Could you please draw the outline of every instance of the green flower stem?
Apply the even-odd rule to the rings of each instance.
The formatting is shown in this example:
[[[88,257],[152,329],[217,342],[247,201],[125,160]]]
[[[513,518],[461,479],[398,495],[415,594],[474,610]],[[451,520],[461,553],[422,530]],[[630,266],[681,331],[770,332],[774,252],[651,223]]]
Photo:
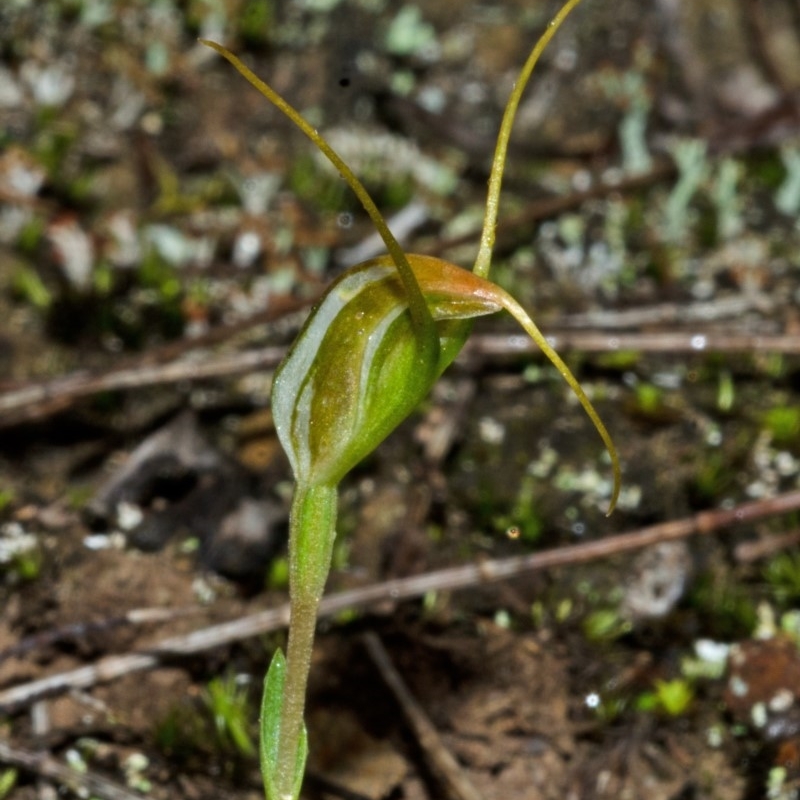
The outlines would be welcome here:
[[[336,486],[320,485],[306,486],[297,484],[290,516],[289,547],[291,615],[287,652],[286,676],[281,714],[280,739],[278,747],[277,774],[274,779],[280,800],[294,800],[294,785],[298,751],[303,723],[304,706],[318,607],[329,572],[335,533],[338,494]]]

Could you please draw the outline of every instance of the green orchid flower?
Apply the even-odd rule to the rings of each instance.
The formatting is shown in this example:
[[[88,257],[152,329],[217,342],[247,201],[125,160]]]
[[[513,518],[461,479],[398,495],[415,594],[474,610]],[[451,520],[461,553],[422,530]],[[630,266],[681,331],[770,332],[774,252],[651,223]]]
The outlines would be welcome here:
[[[502,177],[511,129],[520,98],[541,52],[579,0],[568,0],[538,41],[525,64],[506,107],[492,165],[483,231],[476,262],[471,272],[439,258],[403,252],[364,186],[325,140],[299,113],[222,45],[202,40],[226,58],[251,84],[300,128],[334,165],[358,197],[386,244],[388,254],[350,268],[326,290],[275,375],[271,405],[278,435],[293,469],[296,485],[290,517],[289,547],[291,618],[286,658],[277,651],[266,677],[261,722],[261,763],[267,800],[295,800],[299,796],[307,750],[303,713],[317,609],[330,568],[337,508],[337,487],[342,478],[412,413],[465,345],[474,319],[503,310],[511,314],[561,373],[590,417],[610,455],[615,479],[609,514],[616,502],[620,484],[619,459],[609,434],[580,385],[522,307],[507,292],[488,280]]]

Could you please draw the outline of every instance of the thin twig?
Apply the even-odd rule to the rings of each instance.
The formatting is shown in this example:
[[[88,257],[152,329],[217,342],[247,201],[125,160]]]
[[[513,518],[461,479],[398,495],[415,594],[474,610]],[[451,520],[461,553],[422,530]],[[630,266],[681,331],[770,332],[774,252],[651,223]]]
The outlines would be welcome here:
[[[285,354],[286,347],[269,346],[242,352],[211,354],[202,350],[169,363],[139,364],[94,375],[84,372],[78,372],[48,381],[28,384],[0,394],[0,428],[43,419],[67,408],[79,399],[104,391],[111,391],[213,378],[229,377],[250,371],[275,368]],[[623,333],[603,330],[580,331],[549,329],[547,338],[551,345],[562,350],[576,350],[589,353],[628,350],[643,352],[691,353],[770,352],[789,354],[800,354],[800,336],[793,334],[768,334],[715,331]],[[470,338],[460,359],[485,355],[526,355],[540,352],[534,343],[522,335],[479,334]],[[611,327],[617,313],[617,327],[629,326],[632,313],[638,318],[656,313],[656,308],[624,312],[607,312],[596,320],[598,327]],[[560,321],[563,326],[583,325],[582,315],[574,320],[568,317]]]
[[[141,800],[141,795],[133,793],[121,786],[91,772],[77,772],[46,753],[39,753],[12,747],[4,742],[0,741],[0,762],[25,770],[41,777],[58,783],[60,789],[67,789],[79,797],[95,797],[104,800]]]
[[[377,635],[373,632],[367,632],[363,637],[364,644],[371,659],[378,670],[382,679],[397,701],[409,726],[417,740],[418,744],[430,770],[442,786],[447,796],[456,800],[483,800],[483,796],[470,781],[452,754],[445,745],[435,727],[395,668],[388,653]]]
[[[554,321],[559,327],[573,329],[613,329],[618,331],[646,329],[654,333],[654,326],[707,325],[712,322],[729,319],[740,325],[742,315],[755,310],[772,322],[776,304],[775,297],[760,292],[748,291],[728,295],[722,295],[707,301],[679,302],[669,302],[618,309],[596,309],[581,313],[566,315]]]
[[[91,634],[104,633],[124,625],[133,626],[153,625],[187,615],[199,613],[202,609],[198,606],[171,609],[165,608],[146,608],[134,609],[117,616],[92,621],[67,624],[54,629],[46,630],[27,636],[4,649],[0,651],[0,663],[10,658],[20,658],[31,651],[41,649],[60,641],[77,639]]]
[[[0,395],[0,427],[41,419],[69,407],[77,400],[100,392],[142,388],[148,386],[229,376],[255,370],[277,367],[287,348],[273,346],[241,352],[219,354],[212,357],[202,351],[166,364],[145,364],[111,371],[97,375],[79,372],[49,381],[30,385]]]
[[[744,4],[744,10],[752,51],[759,66],[767,77],[779,90],[784,95],[789,94],[793,87],[788,83],[779,63],[775,58],[767,26],[767,19],[762,4],[759,0],[747,0]]]
[[[599,181],[587,190],[573,192],[569,194],[532,202],[525,210],[498,223],[496,229],[498,240],[507,235],[511,231],[518,232],[533,224],[556,216],[579,207],[587,201],[604,197],[613,194],[622,194],[647,188],[676,175],[676,169],[673,163],[665,161],[656,165],[650,172],[623,178],[618,181]],[[439,256],[451,249],[476,241],[479,236],[479,230],[474,230],[461,235],[447,239],[442,239],[424,251],[429,255]]]
[[[800,336],[795,334],[777,335],[743,334],[722,331],[698,332],[618,333],[614,332],[548,330],[546,337],[551,346],[562,352],[571,350],[589,353],[607,353],[629,351],[644,353],[696,354],[709,353],[738,353],[771,352],[791,355],[800,353]],[[536,345],[525,336],[516,334],[480,334],[472,336],[465,346],[462,357],[489,356],[514,356],[534,354],[538,352]]]
[[[758,540],[739,543],[734,551],[734,557],[738,563],[748,563],[767,558],[777,553],[800,544],[800,530],[795,530],[779,535],[770,535]]]
[[[315,296],[303,301],[280,297],[270,302],[269,308],[233,323],[217,325],[197,337],[187,337],[151,348],[144,355],[119,358],[112,369],[92,373],[82,370],[47,380],[31,381],[23,383],[0,381],[0,427],[44,418],[68,407],[77,399],[102,391],[111,391],[192,379],[229,376],[251,369],[270,366],[277,354],[278,361],[285,352],[284,348],[267,347],[239,354],[224,353],[211,356],[208,349],[265,326],[278,334],[288,327],[293,334],[301,326],[309,307],[319,298]]]
[[[580,544],[560,547],[536,553],[439,570],[407,578],[393,580],[327,596],[322,599],[319,609],[319,618],[332,616],[344,610],[367,607],[390,600],[399,601],[421,597],[431,591],[451,591],[508,579],[525,573],[591,561],[647,547],[661,542],[708,534],[726,527],[800,509],[800,489],[772,498],[754,501],[730,509],[705,511],[683,519],[658,524],[627,533]],[[154,668],[165,658],[198,653],[268,633],[289,625],[289,604],[160,641],[147,651],[107,657],[87,666],[26,683],[0,692],[0,711],[8,712],[21,708],[42,697],[57,694],[72,688],[85,688],[135,672]]]

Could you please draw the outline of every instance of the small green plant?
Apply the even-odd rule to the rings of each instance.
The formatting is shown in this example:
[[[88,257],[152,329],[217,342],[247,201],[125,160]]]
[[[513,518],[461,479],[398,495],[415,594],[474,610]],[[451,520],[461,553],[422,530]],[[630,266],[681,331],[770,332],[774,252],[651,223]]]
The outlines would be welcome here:
[[[770,586],[778,602],[783,605],[796,600],[800,597],[800,553],[792,552],[785,552],[774,556],[767,564],[764,569],[764,577]]]
[[[12,289],[15,297],[29,304],[40,311],[45,311],[51,306],[53,299],[52,294],[39,275],[31,266],[19,265],[13,275],[12,280]]]
[[[15,498],[14,491],[10,488],[6,488],[4,489],[0,489],[0,512],[4,511],[11,506]]]
[[[751,595],[739,581],[727,571],[717,569],[712,571],[698,575],[688,598],[688,602],[695,610],[703,621],[703,634],[718,640],[733,640],[750,635],[757,622],[756,610]]]
[[[0,800],[9,797],[16,783],[18,774],[16,769],[12,768],[8,768],[0,772]]]
[[[636,385],[635,394],[635,399],[636,409],[642,416],[651,417],[655,417],[662,413],[664,409],[664,390],[652,383],[642,382]]]
[[[20,524],[15,522],[10,522],[3,525],[0,529],[0,575],[15,582],[25,582],[35,580],[41,572],[42,560],[42,553],[40,543],[36,536],[24,530]]]
[[[774,440],[778,443],[785,444],[796,440],[800,434],[800,408],[792,405],[776,406],[765,413],[763,417],[764,424],[771,434]]]
[[[589,641],[608,642],[616,640],[630,632],[632,628],[631,622],[623,617],[616,609],[599,609],[587,615],[583,622],[584,633]]]
[[[204,695],[204,701],[212,715],[217,738],[221,746],[226,749],[233,749],[246,756],[255,754],[256,750],[248,732],[249,720],[249,712],[247,687],[240,684],[234,674],[230,674],[225,677],[218,677],[211,680]]]
[[[580,385],[521,306],[506,292],[489,280],[501,184],[511,129],[521,96],[543,49],[579,0],[567,0],[532,50],[506,105],[492,166],[484,222],[477,258],[472,272],[437,258],[403,252],[368,192],[340,156],[300,114],[222,45],[202,40],[231,63],[260,92],[305,133],[340,173],[370,216],[389,253],[351,268],[329,287],[276,372],[272,392],[272,408],[277,432],[293,470],[296,484],[290,515],[289,550],[289,589],[292,608],[287,653],[277,650],[266,675],[261,714],[261,766],[267,800],[295,800],[300,794],[307,752],[304,705],[317,612],[329,571],[335,537],[338,484],[349,471],[380,444],[417,406],[466,343],[474,319],[503,310],[511,314],[542,350],[571,387],[597,429],[611,456],[615,482],[609,513],[619,492],[620,466],[611,438]]]
[[[660,712],[671,717],[681,716],[687,712],[694,698],[694,691],[690,683],[684,678],[676,678],[668,681],[657,679],[654,683],[654,689],[639,696],[637,703],[639,710]]]

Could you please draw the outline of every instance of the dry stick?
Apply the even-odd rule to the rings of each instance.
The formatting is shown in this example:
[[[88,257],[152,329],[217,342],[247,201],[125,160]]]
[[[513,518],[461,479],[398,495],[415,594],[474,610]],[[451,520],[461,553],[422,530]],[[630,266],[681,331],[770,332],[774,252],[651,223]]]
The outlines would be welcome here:
[[[133,793],[121,786],[90,772],[79,772],[70,768],[48,754],[35,752],[12,747],[0,740],[0,762],[19,768],[60,784],[69,789],[79,797],[96,797],[105,800],[143,800],[139,793]]]
[[[42,419],[66,408],[77,399],[102,391],[116,390],[201,377],[218,377],[261,367],[276,366],[272,358],[273,348],[211,360],[202,355],[204,371],[197,370],[198,364],[181,361],[168,365],[136,362],[121,369],[93,376],[82,371],[48,381],[7,388],[0,395],[0,428],[26,421]],[[498,234],[517,225],[538,221],[579,206],[585,201],[612,193],[630,191],[650,185],[674,174],[674,167],[663,163],[647,174],[626,179],[616,183],[599,183],[588,190],[535,203],[520,215],[497,225]],[[230,326],[220,326],[195,340],[182,340],[159,349],[153,356],[163,359],[169,351],[181,353],[224,340],[250,326],[267,321],[272,322],[283,312],[297,310],[296,301],[276,301],[275,306],[249,320]],[[480,232],[476,231],[454,239],[442,241],[427,254],[440,253],[454,246],[476,240]]]
[[[199,336],[182,339],[152,348],[143,355],[119,359],[115,368],[97,373],[82,370],[48,380],[19,383],[0,381],[0,427],[43,418],[66,408],[77,399],[102,391],[126,389],[203,377],[219,377],[238,373],[254,368],[275,366],[273,358],[282,358],[286,349],[268,347],[236,354],[221,354],[209,360],[208,349],[261,326],[277,331],[288,326],[295,332],[300,327],[309,307],[317,298],[301,301],[290,298],[276,298],[267,309],[235,322],[215,326]]]
[[[392,663],[390,657],[376,633],[369,632],[363,635],[364,644],[381,677],[397,701],[420,746],[423,755],[431,771],[443,787],[448,798],[455,800],[484,800],[482,796],[470,781],[442,740],[435,727],[417,701]]]
[[[737,353],[772,352],[790,355],[800,354],[800,335],[777,335],[743,334],[722,331],[700,332],[619,333],[607,331],[548,331],[546,337],[551,346],[560,351],[575,350],[586,352],[603,353],[625,351],[678,354],[695,353]],[[536,345],[517,334],[485,334],[473,336],[463,350],[467,356],[525,355],[538,352]]]
[[[97,375],[78,372],[49,381],[8,388],[0,386],[0,428],[26,421],[40,420],[70,406],[75,400],[98,392],[124,389],[191,379],[228,376],[252,369],[276,366],[283,354],[280,348],[265,348],[240,354],[209,357],[207,353],[201,355],[203,365],[183,359],[168,364],[137,361],[124,368]],[[664,161],[647,173],[626,178],[616,182],[599,182],[590,189],[533,203],[521,214],[497,224],[498,236],[521,225],[537,222],[578,207],[588,200],[646,188],[675,174],[675,166]],[[264,322],[275,322],[281,314],[297,311],[298,303],[280,298],[270,309],[240,323],[216,328],[195,340],[181,340],[161,348],[153,354],[148,353],[145,359],[163,359],[171,353],[182,353],[225,340],[248,328]],[[726,344],[726,336],[720,335],[721,342],[713,349],[723,352],[732,350],[760,349],[791,353],[798,352],[800,345],[794,337],[775,337],[780,341],[790,339],[786,349],[777,341],[771,342],[768,337],[739,337],[740,341],[756,339],[756,343],[732,347]],[[436,255],[454,247],[474,241],[478,235],[478,230],[461,236],[439,242],[426,253]],[[642,340],[641,347],[656,351],[655,340],[661,334],[649,334],[654,338]],[[565,347],[579,347],[566,337]]]
[[[570,314],[548,322],[566,329],[601,330],[609,329],[656,332],[656,326],[670,325],[670,331],[681,325],[706,325],[719,320],[733,319],[740,327],[742,314],[755,311],[763,315],[765,322],[773,327],[761,333],[775,333],[775,311],[778,301],[772,296],[759,291],[746,290],[735,294],[722,295],[706,301],[678,302],[666,302],[625,308],[595,309],[580,313]]]
[[[242,352],[211,355],[201,351],[192,358],[186,357],[164,364],[144,364],[95,375],[76,373],[45,382],[26,385],[0,394],[0,428],[43,419],[65,409],[80,398],[101,392],[212,378],[228,377],[259,369],[275,368],[287,351],[285,347],[269,346]],[[770,352],[800,355],[800,335],[727,333],[723,331],[621,333],[598,331],[553,330],[546,336],[551,345],[560,350],[580,350],[586,352],[612,352],[622,350],[677,353],[704,352]],[[492,355],[538,354],[538,348],[523,335],[485,334],[472,336],[464,350],[465,356]],[[615,312],[606,312],[600,320],[603,326],[610,326]],[[642,308],[634,313],[645,318],[652,310]],[[632,312],[628,311],[619,321],[624,325]],[[562,324],[571,324],[568,317]]]
[[[199,337],[179,340],[149,351],[143,357],[127,359],[124,367],[97,374],[80,371],[46,381],[38,381],[17,385],[0,383],[0,427],[40,419],[64,409],[76,400],[99,392],[139,388],[144,386],[189,380],[229,376],[250,370],[277,366],[285,352],[285,348],[268,347],[241,353],[210,356],[201,349],[224,341],[250,328],[267,323],[273,323],[311,304],[316,298],[304,303],[283,298],[274,302],[272,307],[240,322],[215,327]],[[617,184],[600,184],[586,192],[578,192],[536,203],[520,218],[526,220],[541,219],[579,205],[587,199],[609,193],[638,187],[664,177],[664,172],[658,170]],[[479,235],[476,231],[457,239],[443,241],[437,252],[464,241],[472,241]]]
[[[745,18],[750,35],[751,50],[759,66],[770,81],[780,90],[781,94],[785,96],[791,93],[795,87],[789,85],[779,62],[776,58],[767,28],[767,20],[759,0],[747,0],[744,4]]]
[[[498,223],[496,229],[498,238],[511,231],[517,230],[521,227],[545,220],[579,207],[587,201],[612,195],[635,191],[649,187],[676,174],[676,168],[672,162],[663,162],[658,164],[650,172],[623,178],[616,182],[601,181],[586,190],[533,202],[523,211]],[[426,254],[438,256],[455,247],[471,243],[478,239],[478,230],[447,239],[442,239],[426,250]]]
[[[457,590],[507,579],[524,573],[591,561],[642,548],[662,542],[711,533],[722,528],[800,509],[800,489],[772,498],[754,501],[730,509],[705,511],[683,519],[658,524],[627,533],[580,544],[560,547],[536,553],[439,570],[407,578],[393,580],[324,597],[319,606],[319,617],[329,617],[345,610],[363,607],[389,600],[398,601],[420,597],[431,591]],[[0,711],[8,712],[22,707],[44,696],[56,694],[72,688],[85,688],[135,672],[155,668],[164,658],[193,654],[261,635],[289,625],[289,604],[161,641],[147,651],[103,658],[93,664],[0,691]]]
[[[140,388],[151,385],[223,377],[260,369],[276,367],[285,354],[287,348],[273,346],[258,349],[209,357],[207,353],[199,352],[192,358],[185,358],[165,364],[141,364],[127,368],[114,370],[94,376],[79,372],[49,381],[26,386],[0,395],[0,427],[41,419],[64,409],[80,398],[101,392]]]
[[[734,550],[734,557],[738,563],[749,563],[769,557],[780,551],[788,549],[800,543],[800,530],[794,530],[780,535],[770,535],[762,539],[740,543]]]
[[[12,657],[19,658],[33,650],[41,649],[54,643],[68,639],[75,640],[90,634],[106,632],[124,625],[135,626],[153,625],[191,614],[199,614],[202,609],[199,605],[172,609],[162,608],[141,608],[128,611],[121,615],[87,622],[72,623],[27,636],[0,651],[0,663]]]

